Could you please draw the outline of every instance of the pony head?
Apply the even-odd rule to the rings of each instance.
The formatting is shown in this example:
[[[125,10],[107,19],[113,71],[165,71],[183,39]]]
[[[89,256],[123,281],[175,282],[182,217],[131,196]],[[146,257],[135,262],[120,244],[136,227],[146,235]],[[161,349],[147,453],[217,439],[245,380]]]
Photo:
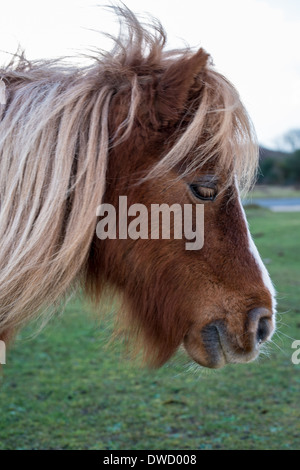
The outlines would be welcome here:
[[[182,344],[190,356],[201,365],[214,368],[230,363],[252,361],[259,353],[261,345],[270,338],[274,330],[275,301],[272,283],[251,238],[240,198],[240,191],[252,185],[257,166],[257,150],[254,130],[237,92],[228,80],[214,70],[208,54],[202,49],[195,52],[188,48],[172,51],[165,50],[166,35],[158,21],[149,27],[142,26],[134,15],[124,7],[116,10],[126,25],[126,34],[122,31],[111,52],[98,57],[93,66],[73,68],[47,62],[29,63],[22,57],[17,66],[10,66],[0,73],[7,86],[8,100],[2,111],[0,127],[1,173],[1,234],[2,240],[0,292],[0,338],[10,334],[33,316],[54,304],[72,288],[83,287],[87,295],[99,302],[105,286],[120,294],[122,301],[119,317],[131,340],[143,349],[146,362],[153,367],[162,366]],[[116,220],[116,237],[100,240],[96,233],[96,208],[103,203],[117,208],[120,196],[126,196],[128,205],[141,204],[150,210],[153,204],[204,207],[204,244],[200,250],[187,250],[185,240],[173,236],[168,239],[120,236],[121,228]]]

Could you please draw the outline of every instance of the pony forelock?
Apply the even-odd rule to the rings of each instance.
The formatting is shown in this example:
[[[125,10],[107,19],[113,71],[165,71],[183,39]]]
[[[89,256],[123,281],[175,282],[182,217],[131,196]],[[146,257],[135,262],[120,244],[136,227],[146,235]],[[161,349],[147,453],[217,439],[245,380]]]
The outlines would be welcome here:
[[[189,124],[180,135],[175,143],[169,151],[155,166],[146,177],[154,177],[164,171],[168,171],[182,162],[189,155],[188,164],[184,165],[180,176],[182,177],[201,169],[212,163],[217,176],[220,172],[227,175],[225,186],[231,184],[235,180],[244,194],[252,187],[255,181],[258,161],[258,149],[255,131],[250,118],[239,97],[238,93],[231,83],[223,76],[214,70],[208,67],[202,75],[203,86],[200,103]]]

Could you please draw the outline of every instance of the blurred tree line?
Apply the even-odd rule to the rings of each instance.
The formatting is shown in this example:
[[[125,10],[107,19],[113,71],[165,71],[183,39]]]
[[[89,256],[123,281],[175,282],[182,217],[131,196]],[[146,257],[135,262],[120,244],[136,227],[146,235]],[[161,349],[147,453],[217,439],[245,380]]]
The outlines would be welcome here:
[[[282,137],[280,146],[285,150],[277,151],[273,151],[260,147],[260,168],[258,180],[258,184],[291,185],[300,186],[300,129],[295,129],[290,131]]]

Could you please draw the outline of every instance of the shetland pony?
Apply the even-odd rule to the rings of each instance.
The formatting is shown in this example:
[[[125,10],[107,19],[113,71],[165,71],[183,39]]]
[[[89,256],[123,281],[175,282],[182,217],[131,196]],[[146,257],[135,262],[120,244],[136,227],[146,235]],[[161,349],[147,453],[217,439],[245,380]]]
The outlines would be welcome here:
[[[8,342],[24,324],[36,317],[49,315],[62,299],[80,288],[98,304],[105,286],[118,293],[122,301],[121,314],[124,329],[135,345],[142,348],[146,363],[153,367],[162,366],[182,344],[190,356],[200,365],[216,368],[228,363],[248,362],[257,357],[261,344],[270,338],[274,330],[275,303],[273,286],[249,233],[239,194],[251,185],[257,168],[257,150],[254,130],[237,92],[230,82],[213,68],[209,55],[202,49],[195,52],[189,48],[169,51],[165,48],[166,34],[158,21],[145,27],[126,6],[115,10],[123,25],[111,52],[100,51],[90,66],[72,67],[60,61],[27,61],[22,54],[0,71],[2,102],[0,106],[0,201],[1,206],[0,235],[1,243],[0,266],[0,339]],[[205,212],[205,241],[202,250],[187,251],[183,240],[108,239],[100,240],[96,237],[97,207],[103,202],[117,205],[119,195],[126,195],[129,204],[203,204]]]

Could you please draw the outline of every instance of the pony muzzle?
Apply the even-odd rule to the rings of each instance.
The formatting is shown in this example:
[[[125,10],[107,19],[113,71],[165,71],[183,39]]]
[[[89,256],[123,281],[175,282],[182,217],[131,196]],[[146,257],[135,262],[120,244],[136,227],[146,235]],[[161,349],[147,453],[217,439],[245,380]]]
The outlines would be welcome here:
[[[201,328],[193,328],[186,336],[184,340],[184,345],[187,352],[195,362],[205,367],[212,368],[220,368],[230,363],[247,363],[253,361],[259,355],[261,346],[272,337],[275,328],[273,314],[268,309],[262,308],[255,308],[248,312],[247,319],[243,333],[237,334],[231,333],[224,320],[218,320],[207,324]]]

